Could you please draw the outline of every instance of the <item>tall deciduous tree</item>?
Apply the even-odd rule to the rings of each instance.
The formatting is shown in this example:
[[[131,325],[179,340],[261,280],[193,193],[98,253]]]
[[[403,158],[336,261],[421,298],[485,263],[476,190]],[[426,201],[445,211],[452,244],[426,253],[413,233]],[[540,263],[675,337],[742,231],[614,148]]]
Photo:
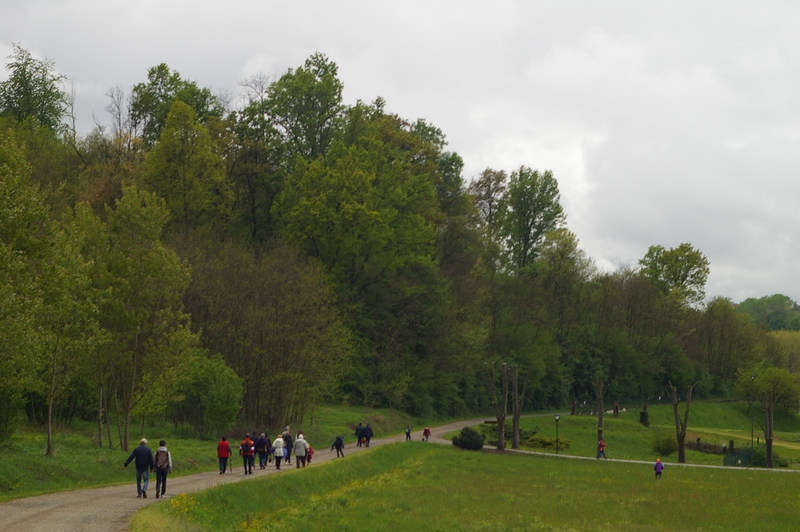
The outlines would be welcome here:
[[[54,130],[60,127],[67,109],[68,97],[62,86],[66,77],[55,72],[55,63],[51,60],[38,60],[33,58],[30,52],[17,44],[13,44],[7,67],[9,74],[8,80],[0,82],[0,115],[10,116],[20,122],[30,118],[42,125]]]
[[[666,249],[661,245],[651,246],[646,254],[639,262],[642,274],[655,282],[664,292],[668,293],[679,301],[689,304],[696,304],[701,302],[705,296],[705,284],[710,271],[708,259],[700,252],[687,243],[682,243],[676,248]]]
[[[691,401],[692,393],[694,385],[689,385],[687,389],[686,402],[683,419],[681,419],[679,412],[679,400],[677,387],[672,384],[672,382],[668,382],[667,390],[670,394],[671,398],[678,449],[678,463],[686,463],[685,450],[685,441],[688,424]]]
[[[243,381],[244,391],[242,419],[248,423],[279,429],[288,422],[298,421],[315,405],[331,397],[343,374],[349,367],[353,349],[351,337],[335,305],[335,296],[318,263],[304,258],[290,248],[282,247],[258,255],[233,243],[211,245],[206,251],[188,245],[194,280],[186,296],[187,304],[197,326],[203,328],[203,343],[211,352],[218,352]]]
[[[214,225],[229,218],[232,199],[232,192],[226,178],[222,161],[213,150],[208,131],[197,119],[193,110],[179,99],[173,104],[158,142],[148,155],[145,164],[143,179],[149,188],[165,199],[173,221],[184,230],[204,225]]]
[[[195,82],[182,79],[178,71],[171,71],[167,65],[162,63],[148,70],[148,82],[136,84],[132,91],[129,117],[132,129],[142,135],[146,147],[152,147],[159,138],[175,101],[180,100],[194,111],[196,117],[203,123],[222,116],[223,108],[218,98],[207,88],[200,88]]]
[[[270,87],[267,103],[272,119],[283,135],[290,152],[290,162],[296,156],[311,160],[325,154],[333,141],[338,122],[343,111],[342,100],[343,83],[338,79],[338,66],[324,55],[318,52],[308,58],[302,67],[290,69]]]
[[[517,271],[523,270],[534,262],[541,250],[546,234],[563,226],[566,217],[560,204],[560,195],[557,182],[550,170],[543,173],[523,166],[511,174],[506,195],[507,210],[503,225],[503,231],[511,262]]]
[[[756,400],[761,400],[764,414],[764,423],[759,422],[763,431],[766,448],[767,468],[773,468],[774,412],[778,405],[796,412],[797,405],[800,400],[800,382],[797,375],[790,374],[787,370],[774,367],[765,367],[754,366],[750,368],[739,368],[735,391],[739,398],[750,398],[750,394],[754,391]]]
[[[110,383],[121,403],[124,420],[124,434],[120,435],[121,447],[126,450],[130,437],[131,416],[138,404],[147,400],[148,384],[160,384],[159,378],[174,372],[187,351],[195,348],[197,341],[189,332],[189,320],[183,310],[182,299],[189,282],[189,269],[173,251],[165,247],[161,240],[163,229],[170,216],[164,201],[153,193],[127,187],[114,209],[107,207],[105,228],[94,233],[87,245],[94,259],[103,265],[93,277],[99,289],[112,291],[113,297],[105,300],[101,308],[101,324],[109,334],[109,342],[103,352],[107,361],[105,367]],[[164,390],[163,386],[155,386],[152,393]]]
[[[10,436],[19,394],[25,390],[35,389],[39,355],[44,348],[37,318],[42,303],[37,271],[47,255],[46,227],[48,223],[46,210],[30,180],[30,168],[26,162],[24,152],[17,144],[15,135],[10,131],[0,131],[0,276],[3,280],[0,284],[0,371],[0,439]]]

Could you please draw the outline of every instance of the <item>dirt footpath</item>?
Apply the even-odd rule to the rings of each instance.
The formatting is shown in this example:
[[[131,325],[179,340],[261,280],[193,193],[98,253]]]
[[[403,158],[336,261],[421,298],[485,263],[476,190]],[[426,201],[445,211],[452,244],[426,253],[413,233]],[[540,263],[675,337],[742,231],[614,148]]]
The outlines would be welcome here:
[[[136,497],[135,479],[132,474],[131,484],[101,488],[71,491],[20,499],[0,504],[0,531],[53,532],[83,531],[114,532],[128,530],[131,517],[139,509],[146,505],[161,502],[155,498],[155,474],[150,474],[150,498],[142,499]],[[221,475],[217,472],[203,473],[179,477],[168,477],[167,499],[174,495],[198,491],[219,485],[257,478],[264,475],[279,473],[295,467],[293,459],[291,466],[284,465],[281,471],[277,471],[272,463],[266,470],[254,469],[253,475],[244,476],[241,460],[234,456],[234,472]],[[451,444],[442,439],[443,435],[466,426],[482,423],[486,418],[460,421],[432,428],[431,442]],[[314,455],[314,464],[334,459],[336,454],[315,441],[319,445]],[[371,447],[405,440],[405,434],[394,437],[372,440]],[[350,442],[345,448],[346,456],[365,450]],[[422,430],[412,432],[412,440],[419,441],[422,437]],[[215,443],[209,442],[209,453],[215,452]]]

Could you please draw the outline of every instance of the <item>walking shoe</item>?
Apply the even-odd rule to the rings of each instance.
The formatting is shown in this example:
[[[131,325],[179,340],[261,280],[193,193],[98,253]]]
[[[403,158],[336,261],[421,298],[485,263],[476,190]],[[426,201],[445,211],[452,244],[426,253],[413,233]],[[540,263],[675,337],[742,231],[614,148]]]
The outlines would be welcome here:
[[[147,498],[146,490],[145,492],[143,489],[142,494],[143,498]]]
[[[137,494],[137,498],[142,498],[142,495],[141,494]]]
[[[160,494],[157,490],[156,496],[157,500],[160,496]]]

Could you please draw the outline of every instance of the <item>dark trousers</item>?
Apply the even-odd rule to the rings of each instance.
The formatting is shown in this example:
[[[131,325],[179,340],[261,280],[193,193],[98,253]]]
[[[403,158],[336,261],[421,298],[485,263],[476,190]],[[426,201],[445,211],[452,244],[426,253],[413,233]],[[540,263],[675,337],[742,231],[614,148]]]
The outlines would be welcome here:
[[[411,435],[410,433],[406,433],[406,441],[410,441],[411,439]]]
[[[296,455],[295,458],[296,464],[296,468],[300,468],[302,463],[302,467],[306,467],[306,456],[300,456]]]
[[[264,469],[266,467],[268,454],[266,451],[258,451],[259,457],[259,464],[260,468]]]
[[[244,471],[245,469],[244,474],[252,474],[252,470],[254,461],[254,457],[251,455],[242,455],[243,461]]]
[[[344,457],[343,449],[339,447],[336,447],[337,457],[337,458],[341,456],[342,457]]]
[[[227,466],[228,458],[218,457],[219,463],[219,469],[221,473],[225,473],[227,469]]]
[[[164,494],[166,490],[167,477],[169,470],[168,468],[156,468],[156,493]]]
[[[285,463],[290,463],[291,453],[292,455],[292,449],[290,448],[285,448]]]
[[[369,437],[366,438],[365,447],[369,447],[370,442],[371,438]]]

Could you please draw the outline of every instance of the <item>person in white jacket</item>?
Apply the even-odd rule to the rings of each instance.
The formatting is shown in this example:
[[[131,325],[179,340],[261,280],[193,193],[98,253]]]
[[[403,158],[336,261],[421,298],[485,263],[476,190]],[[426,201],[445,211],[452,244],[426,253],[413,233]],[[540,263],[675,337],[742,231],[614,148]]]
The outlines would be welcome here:
[[[167,474],[172,471],[172,463],[171,454],[166,447],[166,443],[164,439],[159,442],[159,447],[155,454],[154,463],[155,461],[156,479],[156,498],[162,497],[165,493],[166,489]]]
[[[298,432],[297,439],[294,444],[295,460],[296,464],[296,468],[300,468],[302,462],[302,468],[306,467],[306,460],[308,453],[308,444],[306,441],[302,432]]]
[[[274,455],[275,459],[276,469],[280,471],[280,465],[283,460],[284,452],[284,443],[283,439],[280,434],[273,442]]]

